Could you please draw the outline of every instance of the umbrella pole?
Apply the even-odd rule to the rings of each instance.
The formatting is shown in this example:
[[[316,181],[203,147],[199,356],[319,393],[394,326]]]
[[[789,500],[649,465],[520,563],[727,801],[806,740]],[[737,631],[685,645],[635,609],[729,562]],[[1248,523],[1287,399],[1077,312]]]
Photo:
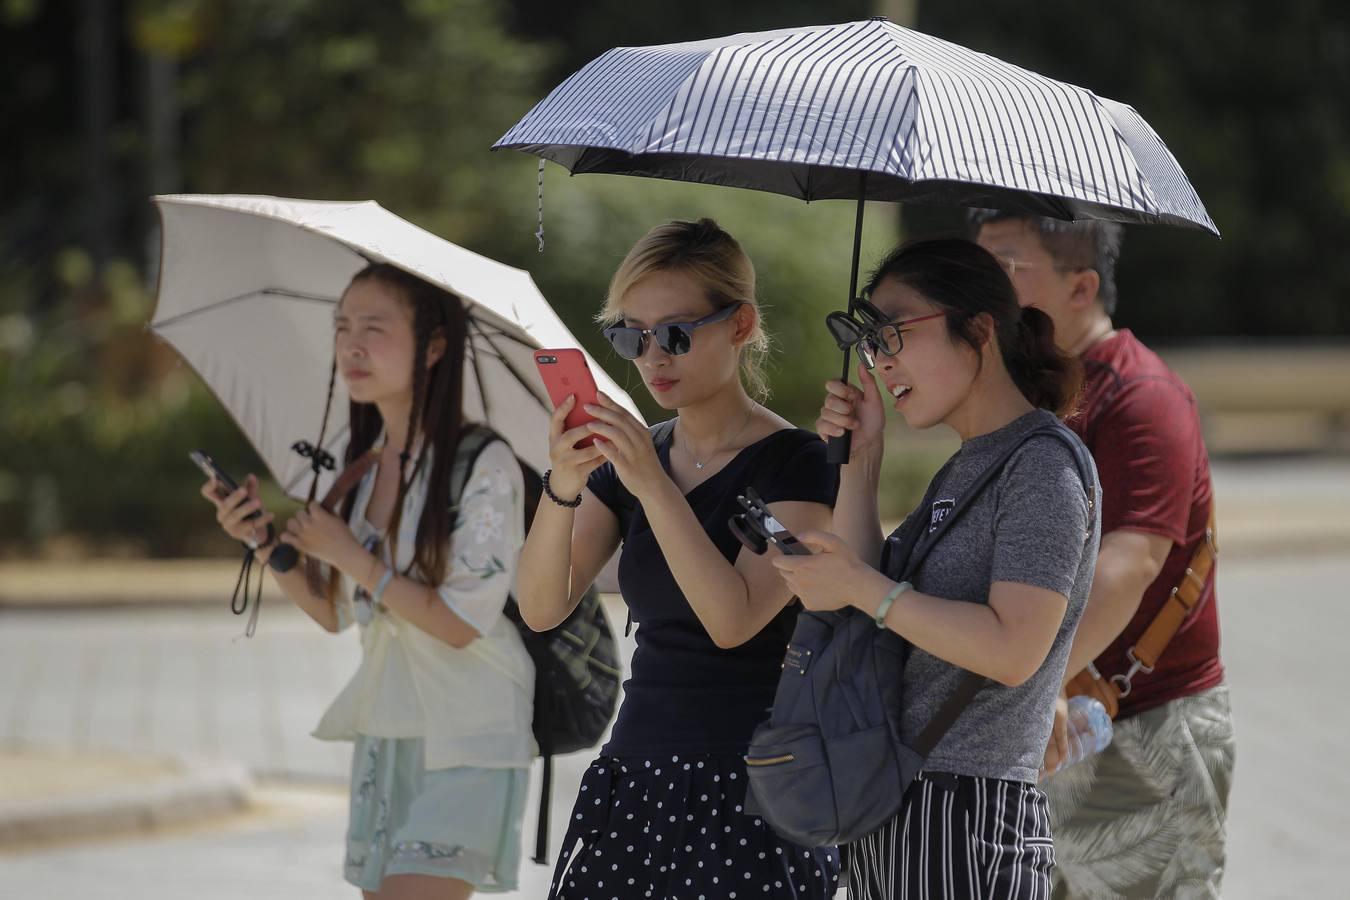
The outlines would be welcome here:
[[[854,312],[858,286],[862,231],[864,214],[866,173],[860,174],[860,186],[855,219],[855,231],[853,247],[849,294],[847,308],[850,315]],[[827,447],[827,462],[836,465],[844,465],[848,463],[851,451],[851,431],[847,431],[844,435],[830,438]],[[846,349],[843,354],[843,361],[841,379],[846,385],[849,381],[851,362],[851,351]]]

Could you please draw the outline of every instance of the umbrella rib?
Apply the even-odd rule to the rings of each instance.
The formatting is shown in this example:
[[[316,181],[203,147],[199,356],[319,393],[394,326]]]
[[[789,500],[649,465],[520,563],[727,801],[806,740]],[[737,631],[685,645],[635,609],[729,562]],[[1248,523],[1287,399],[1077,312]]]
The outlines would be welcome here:
[[[506,369],[530,395],[534,397],[543,409],[551,410],[551,402],[541,398],[527,379],[523,377],[503,351],[493,343],[492,336],[488,334],[481,324],[470,317],[471,327],[477,329],[480,335],[490,348],[497,353],[503,365]],[[529,347],[528,343],[521,341],[517,342]],[[511,337],[503,332],[498,332],[504,336]]]
[[[272,296],[323,303],[329,305],[334,305],[339,301],[330,298],[277,288],[264,288],[213,302],[203,307],[183,313],[157,323],[152,323],[152,328],[159,329],[168,327],[182,321],[255,296]]]
[[[478,346],[471,340],[467,344],[477,383],[485,422],[491,422],[491,417],[488,395],[478,358],[479,353]],[[470,316],[468,320],[471,327],[480,327]]]

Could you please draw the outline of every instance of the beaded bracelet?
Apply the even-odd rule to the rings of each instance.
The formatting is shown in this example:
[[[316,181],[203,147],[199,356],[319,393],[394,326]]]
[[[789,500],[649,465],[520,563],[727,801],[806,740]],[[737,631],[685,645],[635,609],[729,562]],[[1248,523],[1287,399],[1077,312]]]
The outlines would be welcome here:
[[[542,485],[545,495],[554,503],[564,508],[573,509],[578,508],[582,501],[583,495],[579,493],[574,500],[570,501],[565,500],[557,496],[553,491],[550,482],[552,472],[551,468],[542,475]]]

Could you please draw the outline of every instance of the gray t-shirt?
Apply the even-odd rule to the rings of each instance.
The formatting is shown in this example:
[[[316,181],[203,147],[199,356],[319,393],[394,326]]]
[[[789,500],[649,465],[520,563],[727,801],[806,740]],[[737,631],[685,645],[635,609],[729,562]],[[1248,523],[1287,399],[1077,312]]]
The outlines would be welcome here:
[[[1092,582],[1100,536],[1100,510],[1089,511],[1086,492],[1071,450],[1058,437],[1038,434],[1017,450],[996,478],[931,549],[911,581],[923,593],[954,601],[988,604],[990,585],[1001,580],[1050,589],[1068,598],[1067,611],[1045,662],[1029,680],[1014,688],[989,680],[930,755],[925,767],[934,771],[1035,783],[1053,722],[1053,707],[1065,672],[1070,646]],[[912,512],[934,528],[984,470],[1031,430],[1056,421],[1051,413],[1038,409],[993,432],[967,441],[960,447],[929,508]],[[914,647],[903,676],[902,738],[912,743],[961,681],[965,671]]]

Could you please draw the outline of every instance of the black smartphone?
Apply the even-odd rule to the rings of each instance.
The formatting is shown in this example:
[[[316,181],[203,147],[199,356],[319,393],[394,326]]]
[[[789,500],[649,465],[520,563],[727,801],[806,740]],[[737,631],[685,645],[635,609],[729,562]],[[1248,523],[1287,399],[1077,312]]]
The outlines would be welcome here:
[[[201,450],[194,450],[189,453],[191,459],[206,476],[215,479],[219,488],[217,493],[222,499],[238,489],[238,484],[208,454]],[[298,553],[293,546],[282,543],[274,548],[268,562],[269,567],[279,573],[284,573],[294,567],[298,560]],[[267,543],[271,542],[275,535],[274,527],[269,523],[268,528]],[[261,515],[261,511],[256,511],[245,518],[249,520],[257,518]]]
[[[732,516],[728,523],[730,530],[746,548],[757,554],[763,554],[771,544],[787,555],[811,555],[811,551],[771,514],[767,506],[753,488],[747,488],[744,494],[737,497],[737,501],[746,512]]]
[[[223,499],[238,490],[239,485],[208,454],[201,450],[192,450],[189,455],[192,460],[208,478],[213,478],[218,484],[217,496]],[[251,520],[260,516],[262,512],[258,511],[246,517]]]

